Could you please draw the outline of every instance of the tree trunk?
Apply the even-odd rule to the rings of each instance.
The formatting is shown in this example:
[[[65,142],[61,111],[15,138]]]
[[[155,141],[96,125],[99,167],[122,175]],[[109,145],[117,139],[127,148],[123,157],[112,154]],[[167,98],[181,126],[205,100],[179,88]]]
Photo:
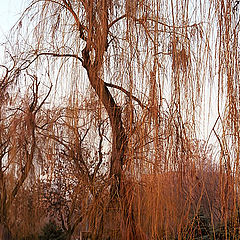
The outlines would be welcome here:
[[[0,240],[12,240],[12,237],[10,232],[7,226],[3,224],[0,224]]]
[[[125,153],[127,146],[127,139],[123,125],[121,117],[121,110],[117,105],[111,94],[106,86],[104,81],[98,77],[96,73],[90,64],[89,64],[84,67],[87,71],[89,79],[91,85],[94,89],[98,96],[100,100],[103,104],[109,116],[112,130],[112,150],[110,170],[110,177],[112,180],[111,193],[111,197],[119,196],[121,191],[120,192],[121,183],[122,169],[124,162]]]
[[[107,49],[108,43],[107,37],[109,33],[108,18],[108,5],[107,1],[103,1],[102,11],[99,11],[100,27],[94,28],[94,20],[97,22],[96,15],[92,6],[90,6],[90,13],[88,35],[85,48],[82,51],[82,66],[86,69],[90,83],[97,95],[99,99],[105,108],[109,117],[112,133],[112,150],[110,162],[110,171],[109,175],[111,183],[110,190],[110,205],[113,204],[113,209],[121,206],[123,220],[126,230],[129,230],[130,234],[126,231],[120,229],[122,239],[136,239],[136,225],[134,219],[133,209],[128,207],[131,206],[129,199],[125,197],[126,187],[123,178],[123,167],[126,161],[125,159],[128,142],[126,132],[123,125],[121,108],[118,106],[103,80],[99,76],[104,59],[104,54]],[[90,52],[95,52],[95,59],[90,59]],[[94,42],[90,36],[94,33],[95,28],[95,36],[93,36]],[[113,222],[119,228],[119,222]],[[117,212],[113,212],[112,215],[115,216]]]
[[[110,168],[110,179],[112,180],[110,190],[111,203],[115,206],[119,200],[123,208],[123,214],[125,230],[119,229],[122,233],[122,239],[144,239],[138,233],[137,228],[134,217],[134,213],[128,198],[126,198],[125,194],[127,191],[123,177],[122,173],[123,167],[125,163],[125,156],[128,142],[125,130],[122,123],[121,114],[121,109],[116,103],[114,99],[108,89],[105,83],[102,79],[98,77],[98,73],[94,67],[90,62],[89,57],[89,52],[85,49],[84,55],[83,53],[84,59],[83,65],[87,72],[91,86],[93,87],[100,100],[104,106],[107,112],[110,119],[111,126],[112,132],[112,150]]]

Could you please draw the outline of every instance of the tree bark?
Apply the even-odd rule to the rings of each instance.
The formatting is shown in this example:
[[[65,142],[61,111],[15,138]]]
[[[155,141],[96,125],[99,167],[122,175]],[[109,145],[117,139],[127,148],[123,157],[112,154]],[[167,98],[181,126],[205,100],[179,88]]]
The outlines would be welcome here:
[[[89,79],[91,85],[95,91],[106,110],[110,119],[110,122],[112,130],[112,149],[110,169],[110,177],[113,181],[111,188],[111,197],[119,196],[120,192],[121,181],[122,171],[124,163],[125,153],[127,146],[127,139],[123,125],[121,117],[121,109],[116,103],[103,80],[97,76],[97,75],[90,63],[85,66]]]
[[[10,232],[6,225],[0,223],[0,239],[3,240],[12,240],[12,237]]]
[[[0,205],[1,203],[0,210],[0,223],[5,223],[6,221],[7,216],[6,215],[6,204],[7,196],[6,187],[3,174],[2,167],[1,165],[0,168]],[[2,160],[0,160],[0,163],[2,163]]]

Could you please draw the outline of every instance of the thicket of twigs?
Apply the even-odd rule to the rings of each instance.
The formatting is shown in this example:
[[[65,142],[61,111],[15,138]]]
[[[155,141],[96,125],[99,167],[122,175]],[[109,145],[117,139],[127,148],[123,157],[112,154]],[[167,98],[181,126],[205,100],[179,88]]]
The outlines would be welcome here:
[[[184,1],[130,0],[32,0],[11,32],[5,45],[6,49],[4,62],[1,66],[0,96],[0,223],[17,239],[37,239],[52,230],[59,233],[54,224],[41,235],[41,230],[45,224],[54,220],[64,234],[64,238],[70,239],[79,235],[80,231],[89,233],[93,239],[239,239],[240,214],[239,209],[240,94],[239,69],[239,1],[221,0]]]

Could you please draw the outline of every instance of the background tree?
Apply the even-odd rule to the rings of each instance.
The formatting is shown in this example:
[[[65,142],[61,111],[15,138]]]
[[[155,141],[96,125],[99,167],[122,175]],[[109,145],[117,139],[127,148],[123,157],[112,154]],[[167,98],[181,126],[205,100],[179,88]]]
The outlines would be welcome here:
[[[34,167],[35,157],[40,154],[40,149],[37,147],[39,140],[36,135],[36,122],[38,117],[38,113],[45,101],[47,97],[43,98],[43,101],[39,103],[40,99],[38,90],[39,84],[37,77],[29,75],[26,77],[30,78],[30,88],[25,90],[29,92],[29,94],[22,97],[18,94],[13,94],[13,91],[8,89],[18,90],[20,86],[12,85],[18,74],[13,67],[10,71],[6,67],[6,74],[2,80],[2,90],[1,94],[2,99],[1,112],[1,128],[0,132],[1,136],[1,153],[0,166],[1,196],[0,201],[1,205],[0,212],[0,224],[7,228],[16,223],[16,219],[14,215],[13,206],[14,201],[18,196],[18,194],[24,184],[27,185],[26,180],[28,178],[29,181],[35,177]],[[31,175],[31,179],[27,176]]]

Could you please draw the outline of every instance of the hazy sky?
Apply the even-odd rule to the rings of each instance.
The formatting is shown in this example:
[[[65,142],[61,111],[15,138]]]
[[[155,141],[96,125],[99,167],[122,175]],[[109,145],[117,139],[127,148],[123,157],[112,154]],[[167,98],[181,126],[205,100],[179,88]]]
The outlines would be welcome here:
[[[24,2],[26,2],[26,0],[0,0],[0,46],[0,63],[3,62],[3,50],[2,43],[6,41],[7,39],[7,35],[12,26],[13,26],[21,15],[21,11],[23,10]]]
[[[0,0],[0,29],[1,39],[6,33],[14,24],[20,16],[20,14],[22,10],[23,4],[25,0]]]

